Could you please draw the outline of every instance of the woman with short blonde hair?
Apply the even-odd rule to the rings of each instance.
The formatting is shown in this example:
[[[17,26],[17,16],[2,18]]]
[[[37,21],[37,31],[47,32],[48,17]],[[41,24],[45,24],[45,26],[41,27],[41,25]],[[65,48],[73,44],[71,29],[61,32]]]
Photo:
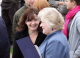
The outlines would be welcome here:
[[[42,58],[69,58],[69,47],[68,42],[66,37],[61,30],[63,29],[64,24],[64,20],[62,16],[55,8],[52,8],[48,7],[50,8],[45,8],[39,12],[38,17],[41,21],[40,27],[41,26],[43,30],[43,33],[47,35],[47,36],[44,41],[40,46],[39,48],[42,56]]]

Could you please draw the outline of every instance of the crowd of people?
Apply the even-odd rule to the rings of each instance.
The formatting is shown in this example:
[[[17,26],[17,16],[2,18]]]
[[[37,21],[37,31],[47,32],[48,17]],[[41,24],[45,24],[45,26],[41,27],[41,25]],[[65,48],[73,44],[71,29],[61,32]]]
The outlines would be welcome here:
[[[10,58],[10,47],[13,46],[12,58],[80,58],[80,0],[2,0],[2,3],[0,4],[1,8],[1,13],[2,13],[0,17],[0,58]]]

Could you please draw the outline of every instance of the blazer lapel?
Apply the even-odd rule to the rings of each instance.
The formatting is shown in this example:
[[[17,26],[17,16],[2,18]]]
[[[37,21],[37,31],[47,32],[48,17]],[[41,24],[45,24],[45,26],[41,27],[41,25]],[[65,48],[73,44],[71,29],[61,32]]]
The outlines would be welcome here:
[[[25,58],[40,58],[40,56],[39,56],[37,51],[35,47],[34,46],[34,45],[30,39],[29,35],[28,37],[26,37],[16,41],[24,57]]]

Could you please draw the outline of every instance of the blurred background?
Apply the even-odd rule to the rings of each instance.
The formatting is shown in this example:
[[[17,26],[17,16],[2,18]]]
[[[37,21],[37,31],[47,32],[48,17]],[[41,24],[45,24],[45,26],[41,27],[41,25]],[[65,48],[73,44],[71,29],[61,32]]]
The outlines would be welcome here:
[[[2,0],[0,0],[0,17],[1,15],[1,4]]]

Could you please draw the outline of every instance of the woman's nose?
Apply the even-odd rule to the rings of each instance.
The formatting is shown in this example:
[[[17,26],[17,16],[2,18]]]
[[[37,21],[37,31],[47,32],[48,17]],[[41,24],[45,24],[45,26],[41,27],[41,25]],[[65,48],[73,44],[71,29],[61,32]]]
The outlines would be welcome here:
[[[35,24],[35,21],[32,21],[32,24]]]

